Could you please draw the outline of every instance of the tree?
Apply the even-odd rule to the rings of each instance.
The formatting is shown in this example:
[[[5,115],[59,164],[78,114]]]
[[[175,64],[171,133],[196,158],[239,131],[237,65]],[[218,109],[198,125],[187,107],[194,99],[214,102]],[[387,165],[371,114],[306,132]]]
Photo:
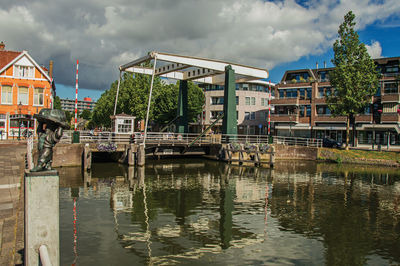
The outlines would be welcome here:
[[[61,104],[60,97],[59,96],[55,96],[54,100],[53,109],[57,109],[61,110],[62,108],[61,109]]]
[[[85,109],[85,110],[82,111],[79,116],[84,119],[86,120],[90,120],[92,116],[92,114],[90,110]]]
[[[366,106],[371,103],[372,95],[375,94],[378,85],[379,77],[374,62],[370,57],[364,44],[360,43],[358,33],[354,30],[355,22],[354,23],[355,15],[350,11],[344,17],[344,22],[340,25],[338,30],[339,38],[333,45],[334,57],[332,62],[335,66],[334,70],[330,73],[330,82],[335,91],[331,94],[326,96],[326,101],[330,109],[333,116],[346,116],[347,123],[346,124],[346,149],[349,149],[349,134],[350,120],[354,119],[354,115],[363,112]]]
[[[116,111],[117,114],[122,113],[129,114],[135,116],[137,120],[145,119],[147,110],[148,99],[150,87],[151,76],[140,74],[135,74],[133,78],[133,74],[124,73],[121,80]],[[94,124],[101,126],[110,127],[111,125],[110,115],[113,115],[116,93],[117,91],[118,81],[116,81],[111,84],[111,88],[103,93],[97,102],[92,117]],[[161,90],[163,85],[159,77],[155,77],[153,87],[152,107],[154,104],[154,94]],[[153,108],[150,109],[150,119],[153,119]]]
[[[177,115],[177,109],[179,86],[179,82],[176,84],[165,85],[160,89],[155,96],[154,107],[154,119],[158,124],[164,125],[168,123],[174,119]],[[201,113],[204,102],[204,95],[202,89],[192,82],[188,81],[188,122],[196,122],[197,116]]]

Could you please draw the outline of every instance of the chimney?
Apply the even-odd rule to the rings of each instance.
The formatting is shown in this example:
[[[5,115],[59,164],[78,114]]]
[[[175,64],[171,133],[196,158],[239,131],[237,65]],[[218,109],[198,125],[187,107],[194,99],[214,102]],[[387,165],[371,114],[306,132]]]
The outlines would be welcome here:
[[[324,61],[324,68],[326,68],[326,61]]]
[[[318,69],[318,62],[316,62],[316,69]]]
[[[53,78],[53,60],[50,60],[49,63],[49,74],[50,78]]]
[[[1,41],[0,44],[0,51],[4,51],[5,49],[5,45],[3,41]]]

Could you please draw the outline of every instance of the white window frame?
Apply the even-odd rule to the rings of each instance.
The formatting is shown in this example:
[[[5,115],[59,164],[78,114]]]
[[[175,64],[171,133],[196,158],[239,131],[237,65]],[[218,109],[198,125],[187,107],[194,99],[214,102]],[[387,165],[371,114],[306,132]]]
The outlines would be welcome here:
[[[1,88],[1,104],[8,105],[12,105],[13,103],[13,86],[7,85],[2,85]],[[3,87],[6,86],[11,88],[11,102],[4,102],[3,91]]]
[[[35,67],[33,66],[18,65],[14,65],[13,68],[14,71],[13,76],[17,78],[35,78]],[[26,71],[23,70],[26,68]]]
[[[33,88],[33,106],[44,106],[45,98],[44,96],[45,88],[37,87],[38,88]],[[35,91],[37,89],[41,89],[44,91],[41,93],[43,96],[43,103],[41,104],[39,104],[39,99],[38,97],[38,102],[36,105],[35,100],[35,95],[40,95],[40,93],[36,94]]]
[[[18,89],[18,93],[17,100],[18,98],[17,104],[21,104],[20,103],[23,105],[29,105],[29,87],[23,86],[19,86]],[[26,103],[22,103],[20,96],[20,92],[21,88],[27,88],[27,101]]]

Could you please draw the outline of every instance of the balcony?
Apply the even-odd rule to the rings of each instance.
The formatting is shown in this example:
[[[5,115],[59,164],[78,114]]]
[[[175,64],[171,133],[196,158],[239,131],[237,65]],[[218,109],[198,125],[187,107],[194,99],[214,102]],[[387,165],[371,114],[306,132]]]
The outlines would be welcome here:
[[[339,117],[332,117],[329,115],[319,114],[315,117],[314,121],[317,122],[346,122],[346,117],[341,116]]]
[[[396,93],[392,93],[394,94],[386,94],[381,96],[381,101],[382,103],[389,102],[394,102],[398,103],[400,99],[400,94]]]
[[[299,117],[298,119],[298,115],[294,114],[289,115],[285,114],[272,114],[271,117],[271,122],[294,122],[298,123]]]
[[[398,113],[382,113],[381,118],[381,123],[396,123],[400,122],[399,116],[400,117]]]
[[[298,105],[299,103],[299,99],[297,98],[282,98],[278,99],[272,99],[271,101],[271,105]]]
[[[356,115],[355,120],[356,123],[372,123],[373,119],[373,118],[372,114],[366,114],[362,115]]]

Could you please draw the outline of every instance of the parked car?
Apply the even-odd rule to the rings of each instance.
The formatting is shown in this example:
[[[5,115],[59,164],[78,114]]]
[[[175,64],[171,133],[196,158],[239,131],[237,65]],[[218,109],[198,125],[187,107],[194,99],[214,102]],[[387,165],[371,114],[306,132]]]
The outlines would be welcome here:
[[[342,147],[342,143],[339,142],[330,138],[326,138],[328,137],[324,138],[323,139],[323,147],[327,147],[338,148]]]

